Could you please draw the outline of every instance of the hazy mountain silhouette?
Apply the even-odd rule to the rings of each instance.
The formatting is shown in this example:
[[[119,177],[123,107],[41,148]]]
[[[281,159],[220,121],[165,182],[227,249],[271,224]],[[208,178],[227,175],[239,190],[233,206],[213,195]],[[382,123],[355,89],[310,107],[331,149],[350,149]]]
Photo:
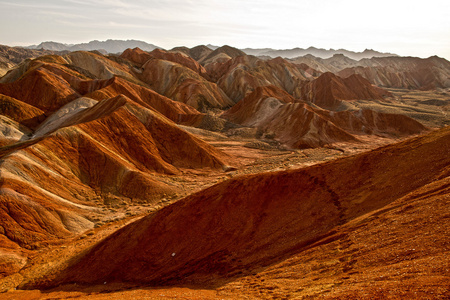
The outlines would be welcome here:
[[[99,50],[103,50],[107,53],[120,53],[124,51],[129,48],[133,48],[138,47],[145,51],[151,51],[159,47],[155,45],[146,43],[146,42],[135,40],[115,40],[109,39],[105,41],[101,41],[95,40],[87,43],[73,44],[66,44],[50,41],[43,42],[38,45],[34,45],[27,47],[33,49],[43,49],[55,51],[62,51],[66,50],[71,51],[77,51],[81,50],[86,51]]]

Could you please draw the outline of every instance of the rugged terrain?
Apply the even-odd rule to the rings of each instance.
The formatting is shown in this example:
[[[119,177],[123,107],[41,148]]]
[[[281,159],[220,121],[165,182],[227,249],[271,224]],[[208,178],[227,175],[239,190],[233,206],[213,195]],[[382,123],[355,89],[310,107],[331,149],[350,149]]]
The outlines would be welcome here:
[[[57,53],[59,52],[45,49],[26,49],[19,47],[11,47],[3,45],[0,45],[0,77],[4,75],[9,70],[15,67],[22,62],[27,59],[35,58],[44,55]]]
[[[171,51],[128,49],[118,56],[84,51],[50,54],[19,62],[0,79],[0,290],[6,299],[87,297],[92,299],[121,298],[278,298],[368,298],[402,297],[411,298],[449,298],[448,196],[450,135],[448,111],[450,103],[449,62],[435,57],[428,59],[389,57],[355,60],[337,54],[331,58],[263,59],[228,46],[213,48],[202,46],[192,48],[180,47]]]

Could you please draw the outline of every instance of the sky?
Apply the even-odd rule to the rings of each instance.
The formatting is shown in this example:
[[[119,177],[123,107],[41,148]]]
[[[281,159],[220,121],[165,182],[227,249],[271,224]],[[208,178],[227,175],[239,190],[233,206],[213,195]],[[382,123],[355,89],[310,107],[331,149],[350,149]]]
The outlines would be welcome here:
[[[317,47],[361,51],[368,49],[408,56],[428,57],[434,55],[450,59],[450,0],[407,1],[389,0],[366,1],[362,0],[231,0],[132,0],[0,0],[0,44],[12,46],[25,46],[50,41],[72,44],[88,42],[92,40],[123,39],[141,40],[168,49],[178,46],[192,47],[203,44],[228,45],[239,48],[268,48],[281,49]]]

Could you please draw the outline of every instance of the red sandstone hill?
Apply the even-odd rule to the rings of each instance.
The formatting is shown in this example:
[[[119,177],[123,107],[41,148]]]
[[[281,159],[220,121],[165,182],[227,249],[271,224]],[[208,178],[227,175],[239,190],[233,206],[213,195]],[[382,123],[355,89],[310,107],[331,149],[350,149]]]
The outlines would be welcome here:
[[[27,248],[34,247],[39,243],[81,232],[92,227],[94,223],[85,216],[89,214],[102,214],[94,200],[123,202],[150,201],[179,192],[180,186],[170,185],[157,179],[156,174],[178,174],[184,169],[221,169],[223,165],[223,155],[219,151],[177,127],[171,122],[152,111],[139,106],[123,96],[104,100],[84,110],[79,102],[95,103],[97,101],[79,99],[63,107],[43,123],[34,134],[39,138],[24,149],[17,148],[2,158],[1,170],[2,194],[0,199],[3,209],[0,213],[5,216],[2,220],[3,235],[11,242]],[[49,136],[55,130],[59,131]]]
[[[147,84],[151,88],[157,92],[169,98],[189,105],[201,111],[211,108],[223,108],[230,107],[233,103],[223,91],[214,83],[209,81],[209,76],[204,68],[191,58],[178,53],[165,52],[161,50],[156,50],[150,53],[137,49],[128,49],[120,56],[140,66],[140,71],[135,70],[136,77]]]
[[[17,99],[34,106],[47,112],[51,112],[74,100],[80,96],[67,82],[59,80],[53,73],[46,69],[42,68],[36,68],[29,71],[17,81],[9,83],[0,84],[0,94],[2,94]]]
[[[309,101],[323,108],[334,110],[339,108],[342,100],[360,100],[364,99],[371,100],[382,100],[386,97],[390,96],[389,92],[374,86],[367,80],[360,76],[354,75],[347,78],[342,78],[331,73],[328,72],[323,74],[316,79],[309,82],[304,82],[302,85],[298,86],[293,95],[303,100]]]
[[[226,156],[220,151],[176,126],[174,121],[184,124],[192,124],[202,115],[192,107],[169,99],[149,89],[116,76],[106,79],[90,79],[87,75],[97,77],[90,71],[67,63],[64,57],[46,57],[24,64],[17,79],[9,76],[8,83],[0,83],[0,113],[2,134],[0,138],[2,162],[0,166],[0,203],[1,224],[0,239],[12,247],[34,248],[47,241],[73,235],[93,227],[92,215],[101,216],[105,213],[97,207],[99,203],[132,203],[136,201],[153,202],[181,191],[181,185],[160,179],[162,175],[180,174],[188,170],[222,170]],[[106,69],[111,70],[107,65],[97,73],[103,77]]]
[[[87,96],[94,99],[101,100],[111,98],[121,94],[125,95],[138,104],[145,107],[159,112],[173,121],[178,123],[189,124],[193,124],[201,118],[201,114],[192,107],[170,99],[159,94],[148,88],[138,85],[120,77],[115,76],[109,79],[100,80],[96,79],[89,79],[77,72],[68,68],[62,63],[66,62],[59,57],[53,58],[40,58],[28,65],[28,70],[24,70],[23,74],[20,79],[9,83],[0,84],[0,93],[10,96],[25,102],[43,110],[48,114],[75,99],[82,96]]]
[[[269,85],[270,86],[258,87],[246,97],[231,108],[223,113],[222,116],[233,122],[244,125],[251,126],[258,125],[258,123],[264,123],[262,119],[269,117],[271,111],[268,111],[262,107],[264,103],[260,103],[262,99],[273,98],[278,100],[279,104],[286,103],[292,103],[296,100],[292,96],[283,90],[275,86]],[[275,109],[277,106],[275,101],[272,101],[274,105],[269,105],[268,108]],[[258,115],[263,113],[266,110],[266,116],[257,117]],[[254,120],[253,123],[250,119]]]
[[[335,112],[313,107],[303,102],[296,100],[286,92],[273,86],[257,88],[229,110],[223,113],[222,117],[232,122],[246,126],[257,128],[267,136],[271,136],[276,140],[289,147],[296,148],[311,148],[327,146],[341,142],[358,142],[358,135],[380,135],[397,137],[420,133],[426,129],[422,124],[404,115],[376,112],[368,109],[352,111],[343,111]]]
[[[150,55],[155,58],[171,61],[183,65],[196,72],[203,77],[209,81],[209,77],[204,67],[200,65],[197,61],[188,56],[180,54],[180,53],[173,52],[169,52],[158,49],[153,50],[155,51],[150,52]]]
[[[450,88],[450,62],[445,59],[434,56],[424,59],[413,57],[390,57],[366,59],[362,60],[355,65],[347,68],[336,71],[339,76],[347,77],[353,74],[358,74],[369,80],[372,83],[382,87],[411,89],[430,90],[438,88]]]
[[[64,72],[83,79],[109,79],[115,76],[119,76],[137,84],[144,84],[131,74],[130,66],[126,64],[122,64],[98,53],[87,52],[83,51],[77,51],[61,56],[51,55],[39,57],[31,61],[26,61],[0,79],[0,83],[11,83],[17,81],[27,73],[43,65],[52,72],[56,71],[49,66],[53,65],[57,65],[57,69],[64,70]]]
[[[188,55],[192,58],[197,61],[201,61],[212,52],[213,52],[213,50],[204,45],[200,45],[192,48],[184,47],[176,47],[170,50],[173,51],[184,53]]]
[[[0,94],[0,115],[5,116],[16,121],[21,124],[33,130],[42,122],[45,120],[45,116],[43,111],[33,106],[13,98]]]
[[[419,211],[423,199],[435,199],[429,205],[435,205],[445,200],[448,204],[448,188],[445,184],[450,176],[450,129],[446,128],[427,135],[358,155],[297,170],[268,173],[241,177],[223,182],[179,201],[118,231],[75,260],[72,266],[58,274],[52,274],[37,283],[30,283],[27,287],[50,287],[65,283],[89,284],[109,282],[129,282],[156,285],[188,284],[201,286],[223,284],[228,280],[236,280],[243,275],[260,272],[270,265],[279,267],[265,276],[274,282],[278,279],[283,284],[281,276],[291,268],[298,268],[294,261],[286,266],[281,262],[300,258],[304,255],[311,260],[321,255],[321,248],[333,242],[345,242],[350,233],[345,233],[346,226],[366,226],[368,234],[359,236],[351,242],[353,250],[352,263],[340,253],[345,254],[346,248],[335,249],[334,254],[328,257],[328,264],[318,267],[326,271],[332,267],[335,273],[342,274],[349,270],[364,272],[366,282],[384,274],[390,274],[389,270],[381,267],[398,263],[399,258],[388,254],[404,244],[413,244],[421,238],[416,235],[416,228],[407,230],[396,225],[402,222],[402,213],[394,217],[388,215],[392,209],[398,209]],[[435,240],[427,239],[428,247],[442,247],[445,236],[431,234],[439,226],[448,232],[448,220],[439,212],[440,219],[433,218],[434,212],[424,208],[428,215],[417,214],[408,225],[415,224],[415,219]],[[433,276],[433,270],[425,268],[427,263],[440,256],[438,252],[428,250],[429,256],[413,249],[408,259],[415,267],[405,269],[409,276],[414,276],[414,268],[424,270],[426,276]],[[371,264],[367,265],[369,258],[356,253],[379,245],[365,244],[389,233],[390,228],[402,230],[401,237],[390,236],[388,241],[381,239],[378,244],[384,248],[383,259],[371,256]],[[376,224],[379,218],[386,220],[384,227],[375,232],[371,230],[371,224]],[[442,286],[442,280],[438,277],[429,277],[428,281]],[[285,286],[290,292],[294,292],[295,282]],[[379,273],[366,272],[370,267],[378,267]],[[366,266],[359,268],[358,261],[366,262]],[[423,188],[430,184],[435,188]],[[397,281],[398,287],[404,281]]]
[[[106,57],[98,53],[87,52],[83,51],[75,51],[77,52],[72,52],[65,56],[64,57],[70,65],[74,66],[83,70],[89,74],[86,74],[92,76],[96,79],[109,79],[115,76],[120,76],[127,79],[131,81],[136,81],[135,77],[131,73],[128,67],[109,59]]]
[[[290,148],[312,148],[329,146],[337,142],[350,142],[357,143],[358,139],[344,129],[339,127],[332,123],[329,119],[318,113],[311,107],[304,103],[295,102],[291,99],[283,97],[280,89],[265,87],[263,88],[258,88],[241,101],[231,109],[221,116],[228,120],[246,126],[255,127],[259,129],[265,136],[269,136],[284,145]],[[277,89],[278,95],[272,91]]]
[[[188,104],[200,111],[210,108],[227,108],[234,104],[223,91],[214,83],[207,80],[192,70],[177,63],[159,59],[150,59],[142,67],[142,72],[135,75],[141,80],[149,85],[152,89],[161,94],[174,100]]]
[[[248,93],[252,91],[257,87],[262,86],[273,85],[282,89],[291,94],[300,83],[308,78],[313,78],[309,69],[302,66],[293,64],[281,58],[276,58],[271,60],[265,61],[252,56],[240,56],[223,62],[218,62],[207,65],[206,68],[213,81],[216,81],[218,85],[233,101],[238,102]]]
[[[89,93],[83,94],[88,97],[99,100],[106,99],[120,95],[124,95],[134,102],[142,106],[160,113],[174,122],[180,124],[191,125],[200,119],[202,115],[192,107],[183,103],[172,100],[157,93],[152,90],[132,83],[119,77],[115,77],[111,79],[103,82],[103,84],[98,87],[98,89]],[[93,85],[89,82],[86,82],[86,86]]]
[[[23,61],[27,59],[30,59],[45,55],[49,55],[55,53],[55,51],[46,50],[42,49],[27,49],[19,47],[11,47],[3,45],[0,45],[0,76],[3,76],[8,71],[15,67]]]
[[[332,72],[342,77],[348,77],[354,74],[359,74],[374,84],[380,87],[408,89],[431,90],[438,88],[450,88],[450,63],[446,59],[435,56],[424,59],[415,57],[400,57],[396,56],[386,57],[374,57],[369,59],[353,60],[343,55],[336,55],[327,59],[323,59],[308,55],[296,58],[293,62],[300,63],[304,63],[313,68],[323,72]]]
[[[133,49],[128,49],[123,52],[120,57],[127,59],[131,61],[141,67],[146,63],[149,59],[154,58],[165,60],[177,63],[186,67],[196,72],[203,77],[209,81],[209,77],[203,66],[202,66],[195,60],[187,55],[182,54],[177,52],[170,52],[159,49],[155,49],[154,51],[150,52],[145,52],[138,48]]]
[[[126,49],[120,56],[120,57],[128,60],[136,64],[140,67],[148,61],[151,57],[150,53],[142,50],[139,48],[136,48],[132,49]]]
[[[200,60],[199,61],[201,64],[205,66],[211,63],[222,62],[224,62],[232,58],[233,58],[246,55],[244,52],[236,48],[226,45],[225,45],[216,49]]]

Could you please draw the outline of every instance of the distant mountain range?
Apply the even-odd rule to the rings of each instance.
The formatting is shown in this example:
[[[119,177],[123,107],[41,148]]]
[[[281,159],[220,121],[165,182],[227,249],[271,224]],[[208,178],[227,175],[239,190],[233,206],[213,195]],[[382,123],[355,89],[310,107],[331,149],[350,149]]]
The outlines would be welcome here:
[[[54,51],[90,51],[97,50],[105,54],[108,53],[121,53],[129,48],[135,48],[137,47],[145,51],[152,51],[155,49],[160,47],[142,41],[134,40],[110,40],[102,41],[95,40],[87,43],[75,44],[65,44],[51,41],[43,42],[38,45],[32,45],[25,48],[32,49],[42,49]]]
[[[380,52],[370,49],[366,49],[362,52],[356,52],[343,49],[333,50],[335,49],[325,49],[310,47],[306,49],[298,48],[280,50],[270,49],[272,48],[252,49],[253,48],[240,49],[244,52],[249,55],[262,56],[268,56],[273,58],[279,56],[285,58],[294,58],[303,56],[308,55],[312,55],[324,59],[332,57],[337,54],[342,54],[352,59],[359,60],[365,58],[399,56],[392,53],[384,53]]]
[[[398,56],[392,53],[384,53],[369,49],[367,49],[362,52],[356,52],[343,49],[333,50],[335,49],[324,49],[312,47],[305,49],[301,48],[285,49],[280,50],[269,48],[263,48],[257,49],[251,48],[239,49],[248,55],[261,56],[267,56],[273,58],[277,57],[290,58],[294,58],[309,55],[325,59],[331,57],[336,54],[342,54],[354,60],[359,60],[364,58]],[[150,51],[161,47],[141,41],[135,40],[112,40],[110,39],[106,41],[99,41],[95,40],[87,43],[75,44],[65,44],[51,41],[43,42],[38,45],[34,45],[25,47],[31,49],[42,49],[54,51],[77,51],[81,50],[88,51],[97,50],[105,54],[108,53],[120,53],[129,48],[133,49],[137,47],[145,51]],[[209,44],[206,46],[212,50],[215,50],[220,47]]]

